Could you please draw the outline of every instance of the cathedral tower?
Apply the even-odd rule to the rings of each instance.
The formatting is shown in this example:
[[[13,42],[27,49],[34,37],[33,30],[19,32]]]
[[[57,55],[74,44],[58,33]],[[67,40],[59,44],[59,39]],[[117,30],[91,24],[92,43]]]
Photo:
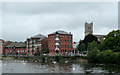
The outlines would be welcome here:
[[[86,21],[85,26],[85,36],[87,36],[89,34],[93,34],[93,22],[91,23],[87,23]]]

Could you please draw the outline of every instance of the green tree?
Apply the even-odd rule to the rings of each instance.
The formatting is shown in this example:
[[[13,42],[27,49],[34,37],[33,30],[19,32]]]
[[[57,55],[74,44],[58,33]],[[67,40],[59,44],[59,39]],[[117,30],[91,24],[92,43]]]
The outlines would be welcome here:
[[[45,53],[49,53],[49,49],[47,49],[43,52]]]
[[[115,53],[111,50],[107,50],[103,51],[98,54],[98,58],[100,63],[115,63],[116,59],[116,55],[117,57],[116,53]]]
[[[92,43],[88,43],[88,50],[91,50],[95,48],[99,49],[100,46],[101,45],[96,42],[94,40]]]
[[[105,40],[101,43],[102,47],[102,49],[107,50],[109,49],[115,51],[113,52],[117,52],[120,51],[120,30],[116,30],[115,32],[114,30],[107,35]]]
[[[88,62],[93,63],[98,63],[98,56],[99,52],[96,47],[95,48],[88,52],[88,54],[87,58]]]
[[[81,45],[80,43],[77,47],[77,48],[80,52],[85,51],[86,51],[86,46],[83,42]]]
[[[120,52],[118,55],[117,53],[116,64],[120,64]]]
[[[34,55],[35,56],[40,56],[40,52],[37,51]]]

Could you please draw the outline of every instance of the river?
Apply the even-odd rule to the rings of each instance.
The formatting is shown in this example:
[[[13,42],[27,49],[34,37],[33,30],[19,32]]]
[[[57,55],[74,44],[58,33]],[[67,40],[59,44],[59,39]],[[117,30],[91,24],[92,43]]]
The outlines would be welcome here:
[[[2,67],[2,73],[107,73],[120,74],[120,67],[113,64],[112,65],[108,64],[110,65],[105,64],[107,65],[99,64],[89,64],[86,62],[74,63],[70,63],[67,61],[64,62],[66,63],[58,63],[54,61],[50,63],[47,63],[47,61],[43,63],[44,62],[33,62],[35,63],[26,61],[14,60],[3,60],[2,62],[2,66],[1,64],[0,67]]]

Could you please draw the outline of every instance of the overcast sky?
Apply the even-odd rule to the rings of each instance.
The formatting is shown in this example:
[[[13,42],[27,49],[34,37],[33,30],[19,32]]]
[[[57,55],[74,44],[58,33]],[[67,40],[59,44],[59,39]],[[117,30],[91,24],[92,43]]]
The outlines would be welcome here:
[[[90,2],[76,2],[78,3],[73,2],[69,3],[71,2],[62,3],[58,2],[45,3],[39,2],[17,2],[19,3],[13,2],[4,2],[2,5],[2,37],[4,40],[19,41],[25,41],[26,39],[27,38],[35,35],[40,33],[47,36],[49,34],[57,30],[63,30],[69,32],[71,32],[73,35],[73,40],[75,41],[79,41],[79,40],[84,38],[84,25],[86,21],[90,23],[91,22],[93,21],[94,25],[94,34],[104,34],[104,35],[110,32],[110,31],[118,29],[118,3],[116,2],[111,2],[107,3],[107,2],[102,3]]]

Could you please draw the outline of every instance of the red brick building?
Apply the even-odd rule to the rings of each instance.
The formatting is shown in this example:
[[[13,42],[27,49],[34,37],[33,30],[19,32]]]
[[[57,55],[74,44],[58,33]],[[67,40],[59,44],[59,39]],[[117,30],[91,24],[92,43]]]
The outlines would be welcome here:
[[[27,53],[26,48],[26,44],[23,42],[9,42],[5,45],[4,46],[3,54],[6,55],[12,55],[10,56],[19,55],[17,56],[22,55],[26,55],[26,51]]]
[[[5,47],[9,44],[13,42],[9,41],[4,41],[2,44],[2,54],[5,55]]]
[[[62,54],[68,52],[66,53],[73,52],[74,48],[73,50],[73,43],[72,38],[73,40],[72,34],[64,31],[59,30],[55,32],[48,35],[48,42],[49,52],[52,54],[59,53],[57,54]]]
[[[36,52],[40,52],[41,55],[43,52],[44,51],[47,49],[48,49],[48,38],[46,36],[39,34],[37,35],[36,35],[32,37],[27,39],[26,44],[27,42],[27,54],[30,56],[34,55]]]

